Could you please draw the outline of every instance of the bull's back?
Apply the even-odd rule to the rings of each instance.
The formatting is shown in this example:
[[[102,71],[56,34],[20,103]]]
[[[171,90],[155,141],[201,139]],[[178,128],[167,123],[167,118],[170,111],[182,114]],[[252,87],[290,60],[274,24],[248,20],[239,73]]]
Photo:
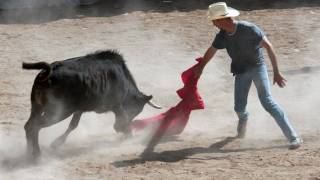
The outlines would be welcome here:
[[[85,57],[79,57],[57,62],[51,64],[52,70],[52,74],[48,80],[48,88],[51,90],[53,97],[63,102],[65,105],[75,109],[80,109],[83,111],[105,111],[112,108],[115,105],[121,103],[121,98],[125,92],[124,91],[127,81],[124,77],[121,62],[114,63],[115,60],[104,59],[100,59],[93,57],[83,56]]]

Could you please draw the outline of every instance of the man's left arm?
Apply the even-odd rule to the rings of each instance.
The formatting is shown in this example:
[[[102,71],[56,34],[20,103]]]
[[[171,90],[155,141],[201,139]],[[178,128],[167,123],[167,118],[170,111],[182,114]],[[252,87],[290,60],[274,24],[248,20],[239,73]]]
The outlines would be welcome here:
[[[284,87],[286,84],[286,80],[282,75],[279,70],[277,60],[273,46],[269,40],[268,40],[266,36],[264,36],[261,42],[261,46],[265,48],[267,51],[269,58],[270,58],[273,69],[274,75],[273,80],[273,84],[278,83],[276,84],[280,87]]]

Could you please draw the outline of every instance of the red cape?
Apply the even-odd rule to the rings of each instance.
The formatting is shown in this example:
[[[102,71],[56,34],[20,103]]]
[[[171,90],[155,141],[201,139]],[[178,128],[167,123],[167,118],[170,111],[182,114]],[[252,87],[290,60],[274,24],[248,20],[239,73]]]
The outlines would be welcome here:
[[[202,59],[203,58],[197,58],[196,60],[198,63],[194,65],[190,68],[185,71],[181,74],[181,78],[184,85],[181,89],[177,90],[177,93],[181,99],[181,100],[176,106],[172,107],[167,111],[158,115],[151,117],[143,119],[134,120],[131,125],[131,130],[136,131],[140,130],[150,125],[156,125],[160,124],[156,132],[155,136],[170,135],[176,135],[181,133],[184,129],[189,119],[190,114],[192,110],[200,109],[204,109],[204,103],[198,92],[197,85],[199,79],[194,77],[194,69],[198,66]]]

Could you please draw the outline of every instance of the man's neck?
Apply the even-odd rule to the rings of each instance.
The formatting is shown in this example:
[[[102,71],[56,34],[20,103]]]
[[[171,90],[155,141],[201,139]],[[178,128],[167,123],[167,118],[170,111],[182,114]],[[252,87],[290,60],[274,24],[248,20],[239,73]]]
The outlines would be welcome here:
[[[225,31],[229,34],[234,34],[236,30],[236,25],[237,25],[236,21],[232,20],[227,23],[226,24],[224,28]]]

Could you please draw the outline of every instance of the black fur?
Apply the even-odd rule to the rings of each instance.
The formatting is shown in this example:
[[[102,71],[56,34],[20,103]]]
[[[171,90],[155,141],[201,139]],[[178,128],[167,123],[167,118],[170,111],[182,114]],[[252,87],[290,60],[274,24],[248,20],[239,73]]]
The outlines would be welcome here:
[[[141,112],[145,104],[150,100],[152,96],[147,96],[140,92],[136,85],[135,81],[127,67],[123,58],[119,53],[113,50],[99,51],[88,55],[55,62],[50,65],[44,62],[36,63],[23,63],[23,69],[43,69],[36,78],[32,89],[31,98],[32,109],[30,117],[25,126],[27,138],[28,150],[35,156],[39,156],[40,151],[38,143],[38,133],[41,128],[46,127],[61,121],[73,113],[73,118],[66,133],[55,141],[53,145],[57,146],[63,143],[70,132],[76,127],[83,112],[92,111],[99,113],[111,111],[115,113],[116,119],[114,127],[117,132],[122,132],[126,134],[130,134],[129,124],[135,116]]]

